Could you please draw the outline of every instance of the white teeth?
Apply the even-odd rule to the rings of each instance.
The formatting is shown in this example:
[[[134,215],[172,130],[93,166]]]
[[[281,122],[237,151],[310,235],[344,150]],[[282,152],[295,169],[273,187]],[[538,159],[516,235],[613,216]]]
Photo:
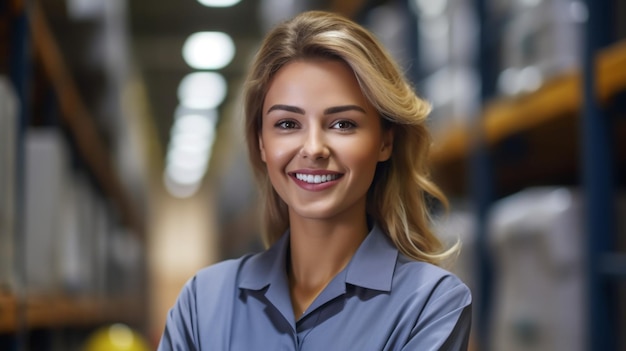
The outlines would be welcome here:
[[[295,175],[297,179],[305,182],[314,184],[318,184],[330,181],[337,179],[338,175],[334,174],[322,175],[308,175],[296,173],[296,175]]]

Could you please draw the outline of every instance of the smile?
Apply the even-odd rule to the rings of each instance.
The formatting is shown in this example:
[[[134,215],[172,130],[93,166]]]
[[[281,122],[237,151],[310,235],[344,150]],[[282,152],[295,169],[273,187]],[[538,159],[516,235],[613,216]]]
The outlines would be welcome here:
[[[340,174],[332,174],[316,175],[296,173],[295,176],[298,180],[308,183],[313,184],[318,184],[327,182],[335,180],[340,177]]]

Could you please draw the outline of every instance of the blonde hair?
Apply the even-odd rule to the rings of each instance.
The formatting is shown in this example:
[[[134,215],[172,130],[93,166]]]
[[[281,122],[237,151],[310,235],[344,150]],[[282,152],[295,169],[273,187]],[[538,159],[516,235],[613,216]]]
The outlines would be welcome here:
[[[401,253],[413,259],[438,264],[455,252],[458,244],[447,250],[430,228],[430,212],[427,202],[428,195],[448,205],[444,195],[430,179],[427,164],[431,138],[425,124],[431,106],[417,96],[395,62],[371,33],[352,21],[335,14],[321,11],[309,11],[301,14],[275,27],[265,38],[258,52],[245,85],[245,99],[246,135],[251,163],[260,188],[264,209],[263,238],[266,245],[270,245],[280,237],[289,226],[288,207],[273,188],[268,176],[266,167],[261,159],[258,139],[262,122],[262,109],[266,93],[273,75],[284,65],[297,59],[318,58],[338,59],[347,63],[353,71],[365,96],[378,111],[386,127],[393,128],[394,144],[391,159],[378,165],[374,179],[367,196],[367,212],[391,239]]]

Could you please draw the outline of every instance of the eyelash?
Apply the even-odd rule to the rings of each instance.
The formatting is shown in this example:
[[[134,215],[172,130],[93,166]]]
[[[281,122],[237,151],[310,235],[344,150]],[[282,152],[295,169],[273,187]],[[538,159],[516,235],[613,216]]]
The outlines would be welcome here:
[[[331,129],[346,130],[350,130],[356,128],[356,123],[348,120],[340,120],[335,122],[331,125]],[[298,122],[291,120],[281,120],[275,124],[275,127],[284,130],[294,129],[298,127]],[[344,127],[340,127],[340,125],[344,125]]]
[[[285,130],[289,129],[293,129],[297,127],[297,122],[296,122],[292,120],[282,120],[278,122],[274,125],[280,129],[284,129]],[[291,125],[291,127],[287,127],[287,123]]]
[[[348,130],[352,129],[356,127],[356,125],[354,122],[347,120],[340,120],[336,122],[330,127],[333,129]],[[347,124],[347,126],[346,128],[342,128],[338,126],[341,124]]]

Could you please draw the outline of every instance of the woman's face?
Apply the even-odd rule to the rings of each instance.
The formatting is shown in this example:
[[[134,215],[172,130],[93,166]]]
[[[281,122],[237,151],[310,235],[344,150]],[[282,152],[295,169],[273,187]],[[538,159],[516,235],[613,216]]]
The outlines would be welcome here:
[[[289,208],[291,217],[296,216],[312,219],[328,219],[339,218],[347,220],[365,215],[366,193],[372,182],[377,163],[388,159],[391,154],[393,134],[389,131],[383,131],[379,114],[363,95],[351,69],[343,61],[323,59],[310,59],[291,62],[277,72],[270,83],[264,103],[259,141],[262,159],[266,164],[269,176],[274,188]]]

